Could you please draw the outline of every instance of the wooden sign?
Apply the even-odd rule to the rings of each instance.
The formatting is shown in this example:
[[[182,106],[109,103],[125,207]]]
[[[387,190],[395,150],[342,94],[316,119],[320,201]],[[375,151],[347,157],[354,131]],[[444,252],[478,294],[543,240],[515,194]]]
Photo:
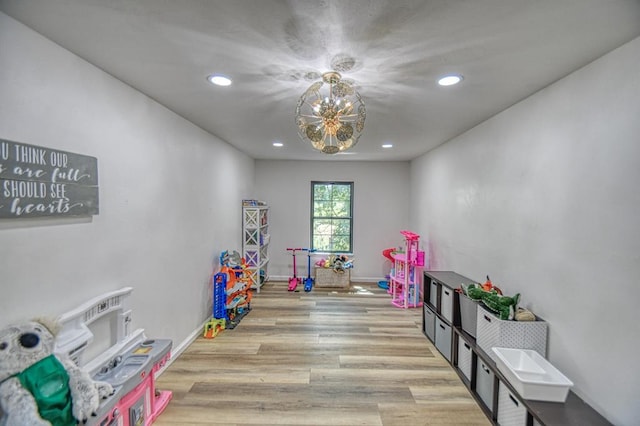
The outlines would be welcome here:
[[[82,216],[99,214],[99,200],[97,159],[93,157],[0,139],[0,218],[19,218],[53,216]]]

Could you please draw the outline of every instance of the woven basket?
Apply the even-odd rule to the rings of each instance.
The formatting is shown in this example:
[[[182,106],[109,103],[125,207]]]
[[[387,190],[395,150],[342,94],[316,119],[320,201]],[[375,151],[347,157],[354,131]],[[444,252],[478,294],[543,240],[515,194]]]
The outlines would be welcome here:
[[[340,273],[330,268],[315,267],[315,286],[318,287],[344,288],[348,288],[350,284],[350,269],[343,270],[345,271]]]

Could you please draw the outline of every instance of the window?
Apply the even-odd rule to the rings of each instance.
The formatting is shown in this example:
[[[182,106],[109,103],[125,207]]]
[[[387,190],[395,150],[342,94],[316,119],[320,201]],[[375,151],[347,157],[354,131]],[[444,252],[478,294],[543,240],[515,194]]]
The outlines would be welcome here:
[[[313,181],[311,185],[311,204],[311,244],[313,249],[323,252],[334,253],[352,253],[353,205],[353,182],[321,182]]]

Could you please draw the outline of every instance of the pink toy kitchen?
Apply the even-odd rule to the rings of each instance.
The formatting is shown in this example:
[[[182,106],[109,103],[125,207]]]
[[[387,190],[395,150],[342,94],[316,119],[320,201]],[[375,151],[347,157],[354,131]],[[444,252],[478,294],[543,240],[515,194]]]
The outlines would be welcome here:
[[[172,396],[172,392],[156,389],[155,382],[158,372],[165,367],[171,356],[172,341],[168,339],[151,339],[146,337],[143,329],[131,330],[132,311],[129,307],[128,299],[134,289],[126,287],[93,299],[73,310],[62,315],[58,319],[62,327],[56,342],[56,352],[68,354],[77,364],[85,369],[95,380],[106,381],[113,386],[115,393],[101,403],[96,417],[91,419],[87,424],[93,426],[150,426],[167,406]]]

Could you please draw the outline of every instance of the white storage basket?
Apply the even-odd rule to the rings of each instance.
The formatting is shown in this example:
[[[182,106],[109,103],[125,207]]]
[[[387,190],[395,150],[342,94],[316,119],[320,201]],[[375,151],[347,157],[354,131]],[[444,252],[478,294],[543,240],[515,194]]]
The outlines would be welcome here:
[[[525,321],[501,320],[481,305],[477,309],[477,332],[476,341],[478,346],[496,362],[497,355],[492,351],[492,347],[514,348],[521,349],[529,349],[534,350],[546,359],[547,337],[548,324],[544,321],[540,320],[536,321]]]

